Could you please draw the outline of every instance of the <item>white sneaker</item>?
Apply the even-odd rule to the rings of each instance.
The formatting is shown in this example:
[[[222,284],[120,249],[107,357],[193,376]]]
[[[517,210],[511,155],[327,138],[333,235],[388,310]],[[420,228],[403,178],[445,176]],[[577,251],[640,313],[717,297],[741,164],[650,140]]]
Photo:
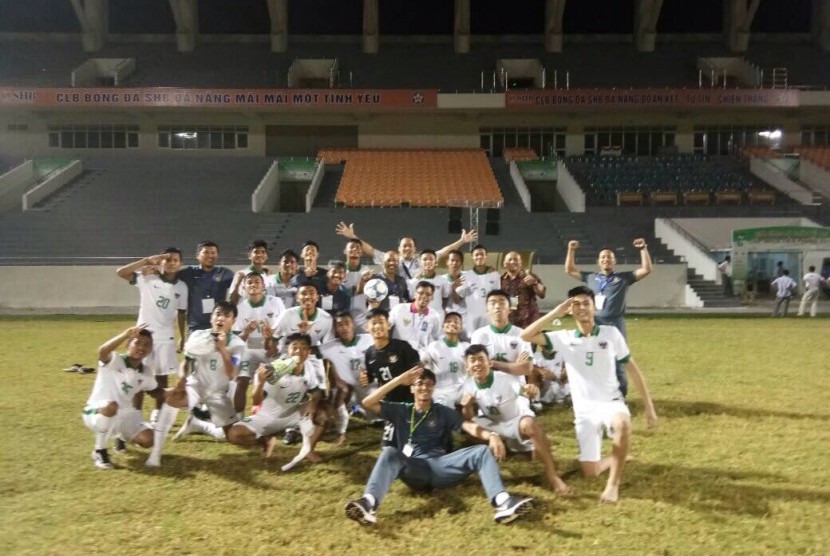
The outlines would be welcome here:
[[[494,518],[497,523],[506,524],[510,523],[529,513],[533,510],[533,498],[528,497],[524,498],[511,494],[507,500],[496,508]]]
[[[149,421],[151,425],[155,426],[158,420],[159,414],[160,413],[158,409],[153,409],[150,414]]]
[[[179,440],[183,437],[192,432],[192,422],[193,416],[189,415],[186,419],[181,427],[173,437],[172,440],[174,442]]]
[[[93,450],[91,454],[92,459],[96,468],[101,469],[112,469],[113,467],[106,449],[100,450]]]
[[[145,467],[161,467],[160,456],[154,455],[151,454],[145,462]]]

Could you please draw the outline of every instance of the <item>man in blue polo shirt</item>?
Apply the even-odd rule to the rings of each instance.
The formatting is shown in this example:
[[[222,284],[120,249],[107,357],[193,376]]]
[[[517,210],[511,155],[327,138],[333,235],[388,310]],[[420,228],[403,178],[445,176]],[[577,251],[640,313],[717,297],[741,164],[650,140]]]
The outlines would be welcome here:
[[[615,272],[616,258],[613,250],[606,248],[601,250],[598,257],[599,272],[580,272],[574,263],[576,251],[579,247],[579,242],[574,240],[569,241],[565,264],[565,273],[572,277],[585,283],[595,294],[595,320],[597,324],[614,326],[622,333],[623,337],[627,338],[624,318],[627,290],[630,285],[646,277],[652,270],[652,264],[645,240],[637,237],[633,242],[634,247],[640,250],[641,260],[641,267],[634,271]],[[617,377],[623,397],[627,394],[627,381],[623,365],[617,365]]]
[[[203,241],[198,244],[196,254],[198,265],[189,266],[178,271],[176,278],[187,284],[188,294],[187,325],[189,334],[197,330],[211,328],[210,317],[216,303],[227,299],[227,293],[235,274],[226,267],[216,265],[219,256],[217,244],[211,241]]]

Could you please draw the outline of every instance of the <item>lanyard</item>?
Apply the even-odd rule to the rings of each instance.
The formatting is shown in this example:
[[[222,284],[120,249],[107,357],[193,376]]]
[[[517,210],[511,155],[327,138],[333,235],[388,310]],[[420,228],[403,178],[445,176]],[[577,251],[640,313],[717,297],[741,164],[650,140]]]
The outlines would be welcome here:
[[[614,272],[613,272],[607,276],[597,273],[596,278],[599,284],[598,288],[601,295],[607,286],[616,276]]]
[[[410,426],[409,437],[409,441],[411,444],[414,432],[417,428],[424,420],[429,414],[432,406],[429,408],[417,423],[414,423],[415,408],[413,403],[411,410]]]

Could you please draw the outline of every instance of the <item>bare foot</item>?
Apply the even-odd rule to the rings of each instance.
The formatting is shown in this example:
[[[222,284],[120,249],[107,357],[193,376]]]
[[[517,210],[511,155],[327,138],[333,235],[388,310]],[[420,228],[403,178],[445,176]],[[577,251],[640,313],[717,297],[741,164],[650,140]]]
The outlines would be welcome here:
[[[263,457],[270,458],[275,447],[277,443],[277,438],[273,435],[269,435],[266,439],[265,445],[263,447]]]
[[[563,481],[558,477],[555,477],[555,481],[551,481],[551,486],[556,493],[561,496],[568,496],[574,493],[571,488]]]
[[[336,446],[343,446],[346,440],[346,435],[344,434],[340,434],[334,442],[335,447]]]
[[[618,493],[619,487],[616,485],[607,485],[604,491],[600,497],[600,503],[616,503],[620,497]]]
[[[306,455],[305,459],[312,463],[318,463],[324,460],[323,459],[316,451],[311,451]]]

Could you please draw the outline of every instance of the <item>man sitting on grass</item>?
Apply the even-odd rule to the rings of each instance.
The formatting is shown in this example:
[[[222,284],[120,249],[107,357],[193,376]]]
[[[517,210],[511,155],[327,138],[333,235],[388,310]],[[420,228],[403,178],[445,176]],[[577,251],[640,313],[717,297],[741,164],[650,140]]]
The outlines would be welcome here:
[[[575,417],[574,421],[583,476],[594,477],[610,469],[607,484],[600,498],[600,502],[617,502],[619,495],[619,487],[625,462],[629,451],[631,431],[631,419],[629,410],[623,399],[616,373],[617,362],[624,364],[643,400],[648,427],[655,426],[657,418],[643,374],[634,360],[620,331],[615,326],[595,325],[594,291],[584,285],[569,290],[567,300],[527,327],[521,335],[522,339],[558,352],[564,359],[569,380]],[[544,332],[545,325],[570,313],[576,321],[576,329]],[[612,455],[601,458],[603,428],[613,440]]]
[[[99,368],[91,394],[83,411],[83,422],[94,434],[94,447],[92,458],[95,466],[100,469],[112,469],[108,453],[108,444],[110,436],[118,436],[145,448],[153,447],[154,437],[152,428],[143,422],[136,396],[146,391],[155,398],[162,399],[164,392],[159,386],[151,370],[143,365],[142,360],[151,354],[153,347],[153,339],[145,324],[129,328],[101,345],[98,351]],[[127,352],[122,355],[113,352],[127,340]]]
[[[491,367],[486,346],[474,344],[467,348],[464,354],[466,370],[470,376],[464,384],[461,405],[464,416],[489,431],[491,436],[495,435],[497,442],[502,443],[512,452],[530,452],[541,460],[546,478],[551,488],[559,494],[569,493],[569,489],[558,475],[551,453],[550,444],[544,432],[535,419],[535,414],[530,408],[530,398],[537,398],[540,390],[534,385],[521,383],[518,377],[499,371],[494,371]],[[474,404],[480,409],[481,415],[474,416]]]
[[[433,372],[423,369],[418,365],[393,378],[363,400],[363,405],[367,410],[376,412],[393,424],[398,447],[384,446],[370,476],[362,497],[348,502],[345,507],[346,516],[363,524],[373,524],[377,521],[375,511],[395,479],[399,478],[415,490],[449,487],[463,481],[471,474],[478,473],[487,496],[495,508],[495,522],[509,523],[532,510],[533,500],[509,494],[504,488],[496,461],[504,456],[503,445],[498,438],[472,422],[463,420],[455,410],[433,402],[432,397],[436,380]],[[490,442],[489,446],[477,445],[446,453],[447,439],[453,431],[460,429],[475,437]],[[383,399],[399,386],[409,386],[414,397],[414,403],[391,402]]]

